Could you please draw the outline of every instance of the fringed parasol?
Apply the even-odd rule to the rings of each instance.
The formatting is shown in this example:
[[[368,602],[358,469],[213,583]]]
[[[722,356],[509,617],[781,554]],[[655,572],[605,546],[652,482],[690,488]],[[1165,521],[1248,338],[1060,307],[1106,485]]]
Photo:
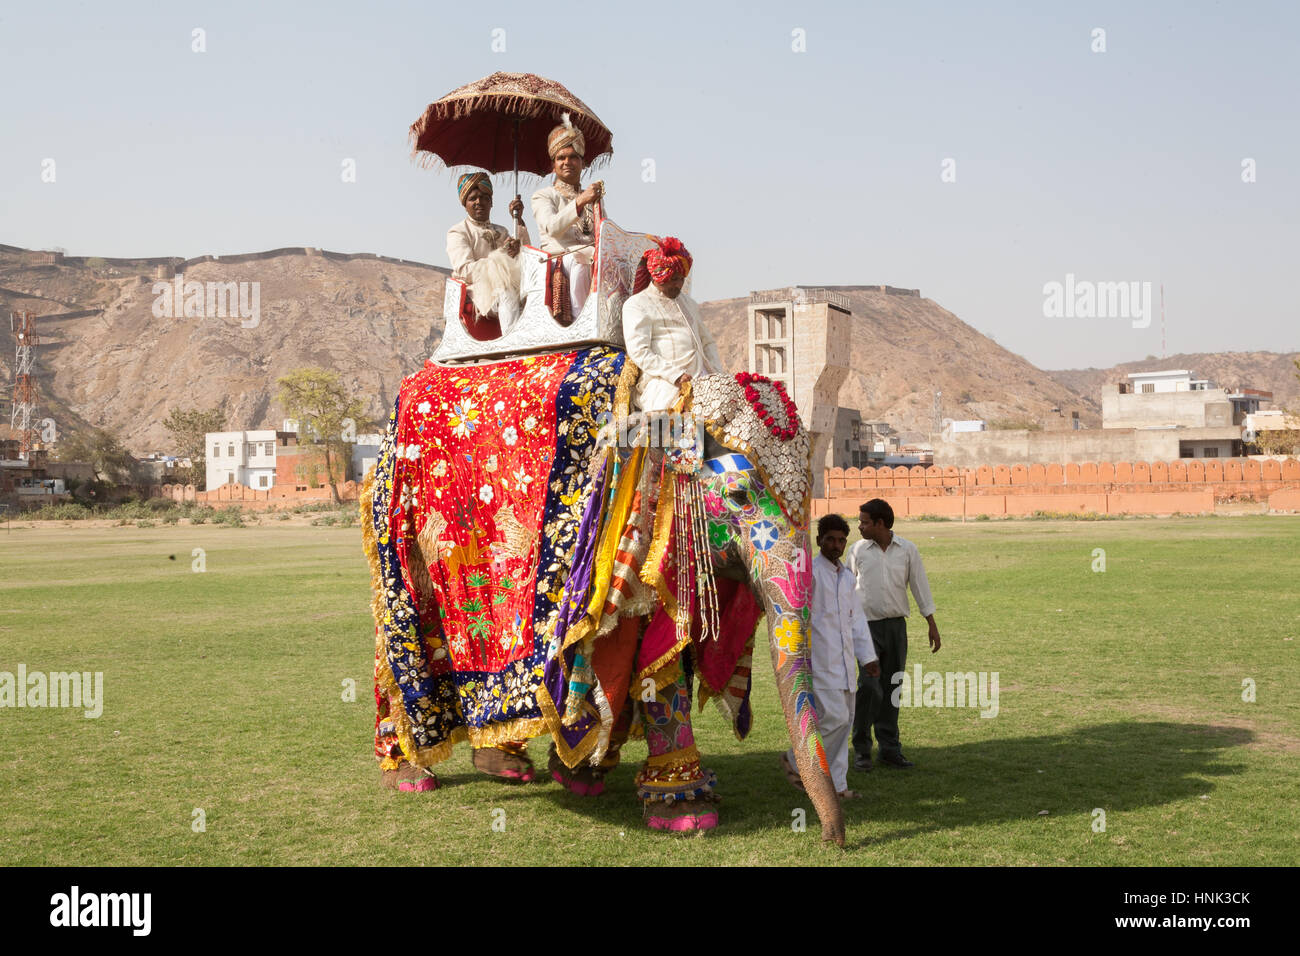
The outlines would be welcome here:
[[[566,112],[585,138],[585,166],[606,162],[612,152],[612,133],[589,107],[559,83],[533,74],[499,72],[461,87],[429,105],[410,129],[413,152],[423,165],[473,166],[495,174],[512,170],[521,171],[545,176],[554,168],[546,147],[548,134]]]

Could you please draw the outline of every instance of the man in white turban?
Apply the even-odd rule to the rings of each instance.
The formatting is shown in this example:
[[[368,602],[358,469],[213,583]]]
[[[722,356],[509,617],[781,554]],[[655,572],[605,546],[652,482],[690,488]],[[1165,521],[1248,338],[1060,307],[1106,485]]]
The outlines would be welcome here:
[[[548,138],[548,152],[554,163],[555,182],[536,191],[532,197],[532,210],[541,233],[540,244],[542,250],[560,259],[564,276],[568,279],[568,301],[551,301],[547,304],[558,318],[567,303],[570,321],[580,313],[590,288],[596,225],[596,204],[603,200],[603,184],[598,182],[580,190],[580,180],[584,165],[585,139],[581,131],[574,127],[566,113],[562,124],[555,127]]]

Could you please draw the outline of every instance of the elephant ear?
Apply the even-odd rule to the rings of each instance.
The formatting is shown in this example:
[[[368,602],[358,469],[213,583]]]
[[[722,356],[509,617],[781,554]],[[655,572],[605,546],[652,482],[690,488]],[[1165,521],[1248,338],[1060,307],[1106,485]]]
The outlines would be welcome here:
[[[700,377],[690,382],[692,411],[717,441],[731,450],[745,454],[753,461],[768,490],[778,502],[788,519],[797,526],[807,526],[812,483],[811,462],[811,436],[802,423],[782,384],[762,376],[746,373],[719,373]]]

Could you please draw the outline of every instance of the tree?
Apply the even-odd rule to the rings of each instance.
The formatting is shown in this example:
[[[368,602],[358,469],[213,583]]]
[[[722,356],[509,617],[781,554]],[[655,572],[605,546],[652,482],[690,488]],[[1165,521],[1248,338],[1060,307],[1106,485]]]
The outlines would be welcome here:
[[[1258,453],[1264,455],[1283,455],[1288,456],[1296,454],[1300,447],[1300,433],[1295,430],[1285,429],[1270,429],[1257,431],[1253,444]]]
[[[277,399],[288,415],[299,421],[299,442],[318,445],[324,453],[326,474],[334,502],[340,503],[334,461],[346,462],[350,445],[355,443],[357,430],[372,424],[364,418],[364,401],[348,395],[337,372],[309,367],[296,369],[276,381],[279,388]]]
[[[111,487],[131,483],[136,461],[112,434],[100,428],[60,437],[55,449],[58,461],[86,463],[90,465],[96,483]]]
[[[1278,429],[1261,430],[1257,432],[1254,444],[1259,453],[1267,455],[1295,455],[1300,452],[1300,430],[1295,427],[1285,427]],[[1300,410],[1281,405],[1283,426],[1294,426],[1300,422]],[[1293,359],[1296,378],[1300,381],[1300,358]]]
[[[213,432],[223,432],[226,427],[225,414],[217,407],[207,411],[196,409],[173,408],[163,423],[171,437],[177,457],[191,459],[190,482],[202,491],[206,483],[206,434]]]

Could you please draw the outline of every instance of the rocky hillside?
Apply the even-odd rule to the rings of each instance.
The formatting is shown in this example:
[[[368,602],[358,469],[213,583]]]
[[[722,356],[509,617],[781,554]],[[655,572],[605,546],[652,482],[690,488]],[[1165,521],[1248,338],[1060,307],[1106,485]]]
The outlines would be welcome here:
[[[383,418],[402,378],[423,364],[442,334],[441,304],[446,270],[373,259],[338,260],[290,253],[248,262],[196,262],[184,268],[185,280],[260,283],[260,324],[244,329],[239,318],[156,318],[153,272],[94,264],[32,265],[33,255],[0,251],[0,310],[28,309],[39,314],[38,384],[42,414],[76,427],[84,422],[112,429],[135,454],[169,450],[161,423],[172,406],[223,407],[230,428],[276,427],[284,416],[274,402],[275,379],[296,367],[312,365],[336,369],[353,392],[370,397],[368,413]],[[13,355],[5,321],[6,343],[0,355],[5,383],[10,382]]]
[[[230,428],[276,427],[285,416],[274,400],[275,378],[298,366],[315,365],[338,370],[349,388],[369,398],[369,414],[382,420],[402,378],[421,365],[439,341],[445,268],[362,255],[351,257],[302,249],[192,261],[73,259],[0,245],[0,317],[22,308],[40,315],[38,366],[41,417],[53,417],[64,432],[92,425],[114,430],[135,454],[170,450],[161,422],[172,407],[222,407]],[[846,345],[852,371],[841,392],[840,403],[917,435],[930,432],[934,390],[941,390],[943,417],[1012,421],[1063,422],[1075,410],[1086,424],[1099,425],[1099,386],[1149,362],[1128,363],[1115,369],[1045,372],[989,339],[931,300],[843,286],[853,312],[854,335]],[[181,268],[187,280],[260,283],[260,323],[244,329],[238,316],[214,318],[155,317],[155,271],[160,264]],[[1289,356],[1273,353],[1173,356],[1156,367],[1189,368],[1220,382],[1273,389],[1282,401],[1300,401]],[[728,365],[743,368],[746,348],[746,298],[701,304]],[[13,351],[6,321],[0,355],[1,414],[7,425]]]

